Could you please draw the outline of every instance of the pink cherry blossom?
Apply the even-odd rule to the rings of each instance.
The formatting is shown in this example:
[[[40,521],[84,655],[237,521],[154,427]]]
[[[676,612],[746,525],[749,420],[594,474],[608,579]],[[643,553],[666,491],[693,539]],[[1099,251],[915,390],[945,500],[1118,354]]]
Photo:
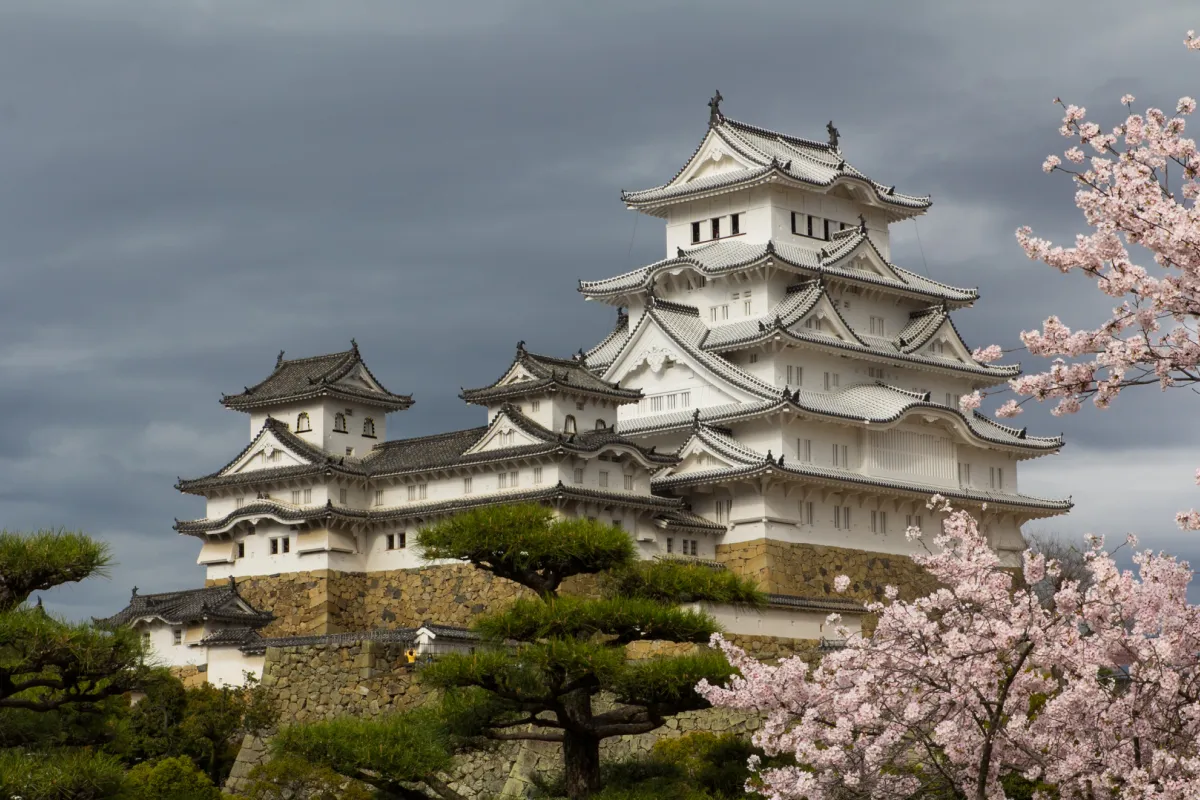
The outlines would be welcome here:
[[[972,358],[979,363],[989,363],[999,360],[1003,355],[1003,350],[997,345],[990,345],[990,346],[979,348],[973,351]]]
[[[980,407],[982,400],[982,395],[978,390],[969,394],[959,397],[959,406],[962,411],[966,412],[970,412]]]
[[[841,593],[846,591],[849,587],[851,582],[849,577],[845,575],[839,575],[834,579],[833,584],[835,591]]]
[[[696,690],[715,706],[758,713],[763,721],[753,740],[769,754],[793,756],[796,766],[767,767],[757,758],[750,763],[763,794],[772,800],[905,800],[925,796],[996,800],[1006,797],[1001,781],[1014,775],[1051,785],[1060,800],[1192,800],[1200,794],[1200,608],[1186,601],[1191,568],[1171,557],[1146,551],[1133,553],[1134,570],[1119,570],[1101,537],[1090,537],[1084,564],[1090,579],[1086,590],[1075,579],[1061,579],[1051,596],[1039,595],[1030,584],[1061,576],[1060,564],[1027,551],[1020,558],[1020,583],[969,515],[938,498],[929,504],[945,517],[930,551],[914,558],[941,586],[917,601],[899,600],[893,586],[885,588],[885,601],[867,605],[878,621],[871,637],[850,637],[845,648],[829,653],[815,666],[798,657],[764,665],[718,635],[712,638],[739,673],[723,687],[701,682]]]

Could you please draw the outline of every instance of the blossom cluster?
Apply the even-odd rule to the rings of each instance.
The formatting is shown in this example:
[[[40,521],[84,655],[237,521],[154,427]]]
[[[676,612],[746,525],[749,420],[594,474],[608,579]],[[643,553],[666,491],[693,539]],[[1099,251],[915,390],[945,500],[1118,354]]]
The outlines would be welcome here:
[[[925,597],[906,602],[889,586],[884,601],[867,606],[879,619],[874,633],[825,656],[815,668],[797,656],[773,665],[762,664],[719,636],[713,638],[740,673],[725,686],[701,684],[697,691],[716,706],[759,712],[765,720],[754,741],[770,755],[794,755],[796,766],[766,768],[757,763],[753,782],[772,800],[899,800],[924,795],[1003,799],[1002,779],[1013,776],[1051,786],[1057,798],[1190,800],[1200,795],[1200,608],[1188,604],[1189,565],[1150,551],[1135,553],[1136,572],[1120,570],[1097,536],[1085,554],[1090,584],[1063,578],[1059,563],[1026,551],[1019,576],[1004,568],[969,514],[940,505],[945,521],[928,554],[915,558],[942,587]],[[1058,586],[1048,599],[1030,587],[1048,578]]]

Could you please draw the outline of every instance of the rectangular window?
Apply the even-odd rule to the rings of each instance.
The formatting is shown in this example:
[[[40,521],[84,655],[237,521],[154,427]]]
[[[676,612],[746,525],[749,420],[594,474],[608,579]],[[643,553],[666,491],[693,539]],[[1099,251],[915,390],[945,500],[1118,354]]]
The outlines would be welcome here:
[[[608,488],[608,481],[609,473],[606,471],[599,471],[599,486],[603,488]]]
[[[427,484],[423,483],[421,484],[412,484],[407,487],[407,492],[408,500],[410,501],[424,500],[427,496]]]
[[[533,469],[533,484],[541,484],[543,480],[543,475],[542,470],[544,469],[540,466],[535,466]]]
[[[730,520],[732,503],[732,498],[728,499],[720,499],[715,501],[716,522],[719,524],[728,524]]]
[[[531,412],[540,412],[540,400],[531,400]]]
[[[812,463],[812,439],[807,439],[797,438],[797,459],[803,463]]]
[[[955,397],[954,393],[947,392],[945,395],[945,405],[952,408],[956,407]]]
[[[245,542],[237,542],[237,558],[241,559],[245,557]]]
[[[887,520],[885,511],[872,510],[871,515],[871,532],[879,534],[886,534],[887,530]]]
[[[758,359],[758,355],[757,353],[750,354],[748,359],[749,363],[757,363]]]
[[[800,522],[804,525],[813,525],[814,515],[814,505],[812,501],[801,501],[799,507],[801,518]]]
[[[397,544],[399,549],[406,548],[406,540],[407,536],[406,532],[400,532],[397,536],[398,539]]]
[[[996,467],[989,467],[990,479],[990,488],[995,489],[1003,489],[1003,469]]]
[[[673,553],[673,549],[674,541],[672,537],[666,537],[666,550],[668,554]]]
[[[183,633],[181,629],[173,629],[173,645],[181,645],[182,641]]]
[[[578,484],[582,484],[584,480],[584,470],[581,468],[575,468],[574,471],[574,483]]]
[[[676,408],[677,398],[677,394],[666,395],[667,407],[668,410],[672,410]]]
[[[885,322],[884,318],[875,316],[870,316],[870,332],[872,335],[885,336]]]
[[[840,387],[840,375],[837,373],[824,372],[824,390],[829,391]]]
[[[797,213],[792,211],[790,216],[791,226],[791,232],[794,236],[799,234],[797,227]]]
[[[650,397],[650,412],[659,412],[663,410],[663,396],[658,396]]]
[[[701,222],[691,222],[691,242],[694,244],[700,242],[701,238]]]
[[[339,502],[346,505],[348,497],[348,490],[345,488],[341,488],[339,491]]]
[[[838,529],[847,530],[850,528],[850,507],[846,507],[834,506],[834,527]]]
[[[384,503],[384,490],[380,489],[374,490],[374,506],[382,506]]]
[[[281,552],[285,554],[290,552],[290,537],[285,537],[281,539]]]
[[[144,631],[141,635],[143,647],[145,648],[149,648],[151,643],[151,635],[149,631]]]
[[[498,475],[498,489],[507,489],[508,474],[507,472],[500,472]]]
[[[235,508],[241,508],[244,504],[244,496],[240,496],[235,499]]]
[[[966,488],[970,486],[970,463],[958,462],[958,478],[960,487]]]
[[[807,215],[807,224],[806,235],[809,237],[813,237],[813,229],[814,217],[811,215]]]
[[[844,445],[832,444],[832,465],[836,467],[849,467],[848,458],[848,446]]]
[[[463,477],[463,493],[468,494],[472,493],[472,487],[473,479],[471,476]]]
[[[811,317],[804,321],[804,328],[821,332],[823,329],[823,322],[821,318],[817,317]]]
[[[786,367],[787,373],[786,385],[790,386],[802,387],[803,380],[802,382],[803,371],[802,367],[796,366],[790,366]]]
[[[823,237],[826,241],[830,240],[830,220],[826,219],[823,222]]]
[[[612,519],[611,522],[612,526],[616,528],[623,528],[622,520],[618,519]]]
[[[743,294],[743,307],[745,316],[750,316],[752,313],[752,305],[751,292],[746,290]]]
[[[691,556],[698,556],[698,540],[691,540]]]
[[[303,490],[303,502],[307,504],[312,502],[312,488],[307,488]]]
[[[685,391],[680,393],[680,406],[686,408],[690,407],[690,391]]]
[[[714,322],[717,321],[718,312],[716,306],[712,306],[714,307],[710,307],[710,321]]]
[[[390,551],[395,549],[395,534],[386,534],[386,549]]]
[[[270,554],[275,555],[279,553],[279,539],[275,538],[270,538],[269,542],[270,544]]]
[[[509,482],[510,488],[517,488],[519,484],[519,471],[511,471],[509,474]]]
[[[291,495],[291,501],[294,506],[300,504],[301,493],[300,490],[292,490]]]
[[[731,235],[740,235],[740,218],[741,214],[732,214],[730,218],[731,229],[730,232]]]
[[[624,482],[624,489],[627,491],[632,491],[634,488],[634,479],[632,475],[627,474],[623,476]]]
[[[711,221],[711,238],[716,239],[720,238],[720,218],[713,218]]]
[[[346,447],[345,450],[345,455],[348,456],[353,456],[354,454],[354,448],[352,447]]]
[[[920,515],[906,515],[906,529],[915,528],[919,531],[921,528],[922,519]]]

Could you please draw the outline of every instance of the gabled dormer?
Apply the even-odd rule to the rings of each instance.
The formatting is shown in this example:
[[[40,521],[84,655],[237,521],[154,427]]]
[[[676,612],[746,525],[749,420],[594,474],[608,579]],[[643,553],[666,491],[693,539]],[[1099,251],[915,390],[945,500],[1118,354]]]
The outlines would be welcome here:
[[[409,408],[413,402],[411,396],[395,394],[387,390],[364,363],[356,343],[352,340],[352,349],[343,352],[299,359],[285,359],[281,350],[271,374],[257,384],[246,387],[242,393],[222,396],[221,402],[225,407],[250,414],[252,437],[262,428],[269,416],[282,421],[301,439],[331,455],[360,457],[386,438],[386,414]]]
[[[489,411],[489,420],[493,420],[506,403],[519,407],[521,413],[545,428],[570,434],[610,427],[616,422],[618,406],[638,402],[642,395],[638,390],[623,388],[617,383],[603,380],[589,369],[583,357],[564,359],[529,353],[524,346],[524,342],[519,342],[514,360],[502,376],[490,385],[479,389],[463,390],[460,397],[467,402],[486,406]]]

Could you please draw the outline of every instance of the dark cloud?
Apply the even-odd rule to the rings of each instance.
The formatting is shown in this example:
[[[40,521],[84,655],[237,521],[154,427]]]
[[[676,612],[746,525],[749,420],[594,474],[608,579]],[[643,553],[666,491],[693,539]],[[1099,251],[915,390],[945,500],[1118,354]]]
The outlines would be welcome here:
[[[377,375],[392,389],[416,394],[417,406],[395,418],[392,435],[413,435],[478,423],[480,414],[457,400],[458,387],[485,384],[507,365],[516,339],[561,354],[595,342],[612,326],[612,310],[580,301],[576,279],[604,277],[662,256],[662,223],[621,209],[618,191],[657,184],[674,172],[702,135],[708,95],[720,87],[730,116],[815,137],[834,118],[853,163],[879,179],[936,198],[927,218],[896,228],[895,260],[951,283],[980,286],[985,299],[958,321],[971,342],[1015,345],[1017,333],[1056,311],[1078,325],[1098,317],[1110,304],[1082,285],[1023,259],[1011,234],[1022,223],[1064,240],[1080,228],[1069,185],[1039,172],[1043,155],[1060,148],[1054,94],[1115,115],[1122,92],[1168,107],[1188,90],[1195,63],[1180,45],[1192,4],[1163,2],[1131,19],[1116,2],[1054,4],[1069,28],[1044,23],[1046,4],[712,2],[567,4],[506,2],[400,5],[384,0],[177,3],[26,0],[0,6],[0,211],[0,371],[0,495],[7,527],[77,526],[110,540],[120,564],[110,581],[55,594],[51,604],[74,617],[115,608],[135,582],[147,591],[198,583],[194,543],[171,532],[171,519],[202,514],[202,502],[173,492],[174,477],[207,474],[242,448],[249,424],[216,401],[265,375],[280,347],[297,354],[331,351],[356,336]],[[1063,455],[1031,463],[1022,488],[1034,494],[1075,494],[1078,510],[1053,525],[1064,533],[1137,527],[1186,552],[1192,545],[1170,530],[1173,511],[1191,505],[1191,395],[1146,392],[1110,411],[1061,420],[1031,410],[1031,430],[1067,433],[1072,443]],[[1112,496],[1145,485],[1147,492],[1115,513]]]

